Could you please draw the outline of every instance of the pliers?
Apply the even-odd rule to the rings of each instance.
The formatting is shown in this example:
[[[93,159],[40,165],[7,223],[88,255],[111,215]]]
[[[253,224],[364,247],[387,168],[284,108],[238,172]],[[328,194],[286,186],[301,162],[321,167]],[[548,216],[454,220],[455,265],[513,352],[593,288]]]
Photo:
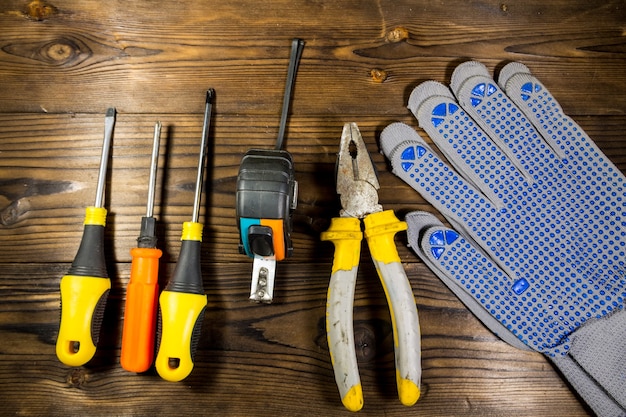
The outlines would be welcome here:
[[[320,235],[323,241],[332,241],[335,247],[333,266],[327,297],[326,324],[329,349],[337,385],[344,406],[351,411],[359,411],[363,405],[362,389],[356,359],[353,328],[353,303],[362,238],[360,219],[365,223],[364,233],[377,271],[390,306],[395,352],[396,378],[400,401],[407,406],[414,405],[420,395],[421,361],[420,333],[417,309],[411,286],[401,263],[394,240],[396,232],[407,230],[407,224],[397,218],[392,210],[384,210],[378,202],[379,185],[375,169],[356,123],[344,124],[336,168],[336,185],[341,201],[340,217],[332,219],[328,230]]]

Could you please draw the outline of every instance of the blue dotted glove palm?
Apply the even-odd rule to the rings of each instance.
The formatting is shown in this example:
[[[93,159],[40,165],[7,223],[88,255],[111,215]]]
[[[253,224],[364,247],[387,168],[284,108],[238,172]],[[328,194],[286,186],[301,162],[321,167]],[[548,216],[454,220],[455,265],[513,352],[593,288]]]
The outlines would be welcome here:
[[[564,114],[555,99],[524,65],[512,62],[503,68],[497,84],[482,64],[472,61],[460,65],[453,73],[450,89],[434,80],[421,84],[411,94],[408,106],[447,161],[442,158],[409,126],[399,123],[390,124],[381,134],[381,149],[390,161],[394,172],[441,212],[455,229],[447,228],[435,216],[422,212],[407,214],[409,244],[424,261],[489,328],[512,345],[544,353],[556,364],[574,387],[598,415],[626,415],[626,314],[623,307],[626,294],[626,179],[573,120]]]

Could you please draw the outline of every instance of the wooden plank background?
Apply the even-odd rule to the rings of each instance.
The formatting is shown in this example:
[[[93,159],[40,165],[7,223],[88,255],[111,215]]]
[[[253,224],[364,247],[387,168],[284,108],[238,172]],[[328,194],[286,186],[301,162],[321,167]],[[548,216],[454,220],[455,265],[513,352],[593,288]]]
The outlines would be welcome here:
[[[510,2],[503,0],[361,0],[191,1],[0,0],[0,395],[3,415],[348,415],[341,405],[333,377],[324,331],[325,299],[333,253],[331,245],[318,240],[339,208],[333,178],[335,156],[343,123],[357,121],[380,174],[382,204],[402,214],[414,209],[434,210],[389,170],[377,144],[379,132],[392,120],[415,124],[404,106],[413,87],[427,78],[447,82],[455,65],[471,57],[495,70],[515,59],[527,64],[622,171],[626,171],[626,74],[626,5],[623,1],[569,0]],[[413,408],[405,408],[397,401],[389,311],[374,269],[364,249],[355,298],[355,323],[365,405],[360,415],[417,416],[584,416],[590,413],[550,364],[539,354],[518,351],[493,336],[406,247],[406,237],[398,236],[398,246],[413,287],[420,314],[423,349],[423,396]],[[144,210],[153,124],[160,119],[164,128],[156,210],[166,278],[177,261],[181,223],[190,219],[205,92],[210,86],[217,90],[209,167],[204,207],[203,274],[208,303],[195,370],[183,383],[163,382],[153,370],[141,375],[125,372],[119,365],[121,325],[130,258]],[[234,199],[238,163],[249,147],[272,148],[276,136],[291,38],[306,40],[293,99],[285,148],[293,154],[300,193],[294,220],[294,257],[278,264],[275,303],[269,306],[248,303],[251,261],[237,251]],[[72,369],[58,362],[54,351],[59,319],[59,281],[73,259],[81,237],[84,207],[93,203],[105,113],[110,105],[118,110],[107,188],[107,260],[113,284],[97,355],[87,366]]]

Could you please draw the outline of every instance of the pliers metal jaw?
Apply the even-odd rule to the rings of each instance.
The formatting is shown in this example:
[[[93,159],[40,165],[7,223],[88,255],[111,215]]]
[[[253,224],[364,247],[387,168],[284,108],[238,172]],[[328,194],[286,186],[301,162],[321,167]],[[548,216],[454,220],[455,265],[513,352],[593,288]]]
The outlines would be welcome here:
[[[395,233],[408,229],[406,223],[398,220],[392,210],[384,211],[378,201],[377,191],[379,187],[376,172],[356,124],[344,124],[337,164],[337,191],[340,195],[342,208],[340,217],[332,219],[329,229],[321,235],[321,240],[334,242],[335,252],[327,299],[326,323],[329,348],[336,381],[344,406],[351,411],[359,411],[363,405],[363,398],[355,351],[353,324],[353,303],[362,237],[365,235],[374,263],[390,306],[395,353],[396,375],[399,398],[404,405],[411,406],[418,400],[420,394],[421,362],[420,332],[417,310],[411,286],[401,263],[394,240]],[[360,230],[362,218],[365,226],[364,233]]]
[[[342,208],[340,212],[340,217],[352,217],[362,219],[368,214],[383,211],[382,207],[378,202],[378,194],[379,184],[376,171],[373,165],[369,154],[356,123],[344,124],[336,166],[336,189],[340,197]]]

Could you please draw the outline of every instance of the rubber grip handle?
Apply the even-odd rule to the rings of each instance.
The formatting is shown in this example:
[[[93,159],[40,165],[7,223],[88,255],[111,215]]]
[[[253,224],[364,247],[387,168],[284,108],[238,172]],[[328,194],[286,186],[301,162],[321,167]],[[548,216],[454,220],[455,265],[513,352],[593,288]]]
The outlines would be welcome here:
[[[361,246],[362,235],[359,218],[332,218],[329,229],[321,234],[321,240],[330,241],[335,245],[335,251],[331,277],[328,289],[326,312],[326,324],[329,349],[336,382],[344,406],[351,411],[359,411],[363,406],[363,397],[355,350],[353,323],[353,303]]]
[[[409,407],[416,403],[420,395],[421,365],[421,347],[418,315],[415,300],[411,286],[398,254],[394,239],[396,232],[407,230],[407,224],[397,219],[392,210],[388,210],[372,214],[364,218],[366,239],[389,304],[393,331],[398,392],[401,403]]]
[[[61,314],[60,327],[56,345],[56,354],[60,361],[69,366],[81,366],[88,362],[95,354],[108,293],[111,287],[111,283],[109,278],[66,275],[61,280],[60,286],[61,300]]]
[[[159,297],[159,308],[158,351],[155,363],[156,370],[163,379],[174,382],[184,380],[191,372],[194,365],[194,359],[205,309],[207,304],[207,296],[205,295],[164,290]]]
[[[150,368],[154,359],[154,343],[157,317],[158,295],[158,280],[159,260],[162,255],[162,251],[154,248],[134,248],[130,251],[132,258],[130,277],[126,292],[126,296],[120,362],[125,370],[133,372],[144,372]]]

